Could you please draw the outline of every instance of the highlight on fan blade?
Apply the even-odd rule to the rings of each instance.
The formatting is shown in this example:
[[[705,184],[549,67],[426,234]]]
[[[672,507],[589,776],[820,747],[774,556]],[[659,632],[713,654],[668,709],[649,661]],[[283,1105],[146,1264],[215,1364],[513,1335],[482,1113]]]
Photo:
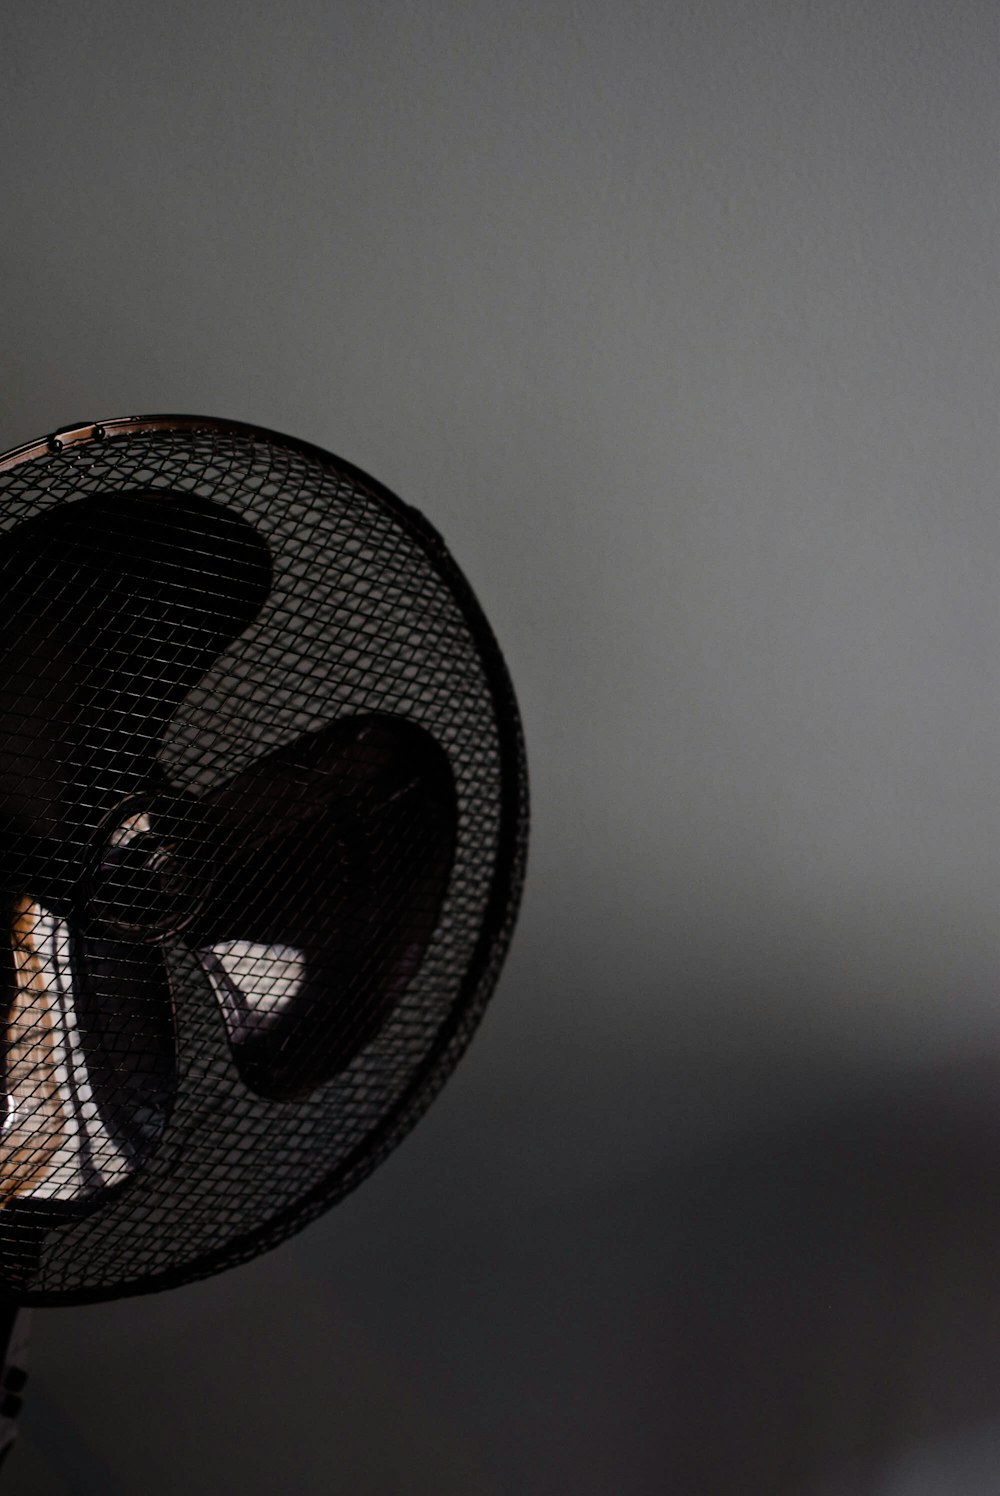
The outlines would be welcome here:
[[[0,1206],[19,1196],[48,1201],[74,1200],[124,1180],[134,1166],[102,1120],[85,1059],[76,1018],[69,927],[36,902],[24,897],[15,904],[10,931],[12,994],[6,1028],[5,1085],[6,1116],[0,1130]]]
[[[293,1001],[303,986],[306,970],[305,953],[287,945],[262,945],[241,939],[218,943],[198,954],[226,1018],[231,1036],[236,1042],[264,1032],[276,1022]]]

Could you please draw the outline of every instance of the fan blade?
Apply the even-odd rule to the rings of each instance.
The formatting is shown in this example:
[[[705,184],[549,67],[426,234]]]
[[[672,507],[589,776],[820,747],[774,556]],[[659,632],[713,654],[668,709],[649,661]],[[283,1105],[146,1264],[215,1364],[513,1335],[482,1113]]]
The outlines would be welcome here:
[[[163,946],[97,936],[89,930],[74,937],[76,975],[75,1018],[83,1058],[101,1126],[128,1162],[130,1173],[141,1166],[164,1133],[176,1093],[178,1071],[174,1003]]]
[[[456,791],[447,755],[428,732],[403,717],[372,715],[343,719],[253,763],[225,787],[201,802],[221,834],[221,868],[209,901],[187,934],[213,984],[228,1025],[235,1063],[248,1086],[263,1095],[285,1100],[304,1095],[343,1069],[378,1032],[419,965],[436,926],[452,866],[457,828]]]
[[[156,771],[155,752],[172,713],[218,655],[257,615],[271,588],[268,546],[247,522],[219,504],[188,495],[156,490],[90,496],[53,508],[0,537],[0,884],[11,894],[25,888],[67,914],[67,895],[92,828],[121,801],[145,788]]]
[[[44,1215],[65,1207],[87,1212],[139,1168],[164,1131],[172,1099],[176,1073],[171,1002],[165,959],[156,947],[88,940],[34,901],[22,897],[11,908],[3,975],[6,1003],[3,1084],[6,1114],[0,1132],[0,1208],[15,1203],[42,1207]]]

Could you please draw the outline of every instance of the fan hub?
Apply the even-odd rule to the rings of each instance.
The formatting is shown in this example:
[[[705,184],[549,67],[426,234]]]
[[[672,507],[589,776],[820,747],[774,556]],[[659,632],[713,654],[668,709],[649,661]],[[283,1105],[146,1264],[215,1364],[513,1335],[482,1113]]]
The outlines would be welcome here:
[[[166,819],[154,809],[131,806],[123,815],[120,811],[106,832],[86,900],[87,914],[109,934],[135,940],[158,940],[181,930],[192,922],[204,905],[211,888],[214,871],[212,860],[188,838],[181,839],[172,834]]]

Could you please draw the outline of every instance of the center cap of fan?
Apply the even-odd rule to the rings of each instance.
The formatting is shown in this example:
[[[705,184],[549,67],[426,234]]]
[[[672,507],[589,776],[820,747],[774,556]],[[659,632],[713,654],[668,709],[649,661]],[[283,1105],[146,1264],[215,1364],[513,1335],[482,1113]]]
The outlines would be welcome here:
[[[156,940],[184,929],[197,916],[209,893],[214,871],[212,861],[191,838],[177,835],[176,819],[162,814],[154,807],[131,806],[118,813],[103,830],[98,860],[89,883],[86,901],[87,915],[111,935],[136,940]]]

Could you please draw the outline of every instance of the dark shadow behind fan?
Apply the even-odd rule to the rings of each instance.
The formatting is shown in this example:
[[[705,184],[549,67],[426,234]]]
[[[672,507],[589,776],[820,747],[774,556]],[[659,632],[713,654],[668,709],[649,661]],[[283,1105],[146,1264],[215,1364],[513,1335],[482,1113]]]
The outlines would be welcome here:
[[[471,591],[434,530],[411,508],[338,458],[275,433],[199,417],[148,417],[73,428],[0,457],[0,884],[7,930],[0,942],[4,1053],[0,1139],[0,1295],[11,1305],[80,1303],[174,1286],[229,1267],[279,1243],[361,1182],[412,1126],[457,1062],[493,990],[512,930],[523,876],[528,806],[524,754],[514,696],[499,651]]]

